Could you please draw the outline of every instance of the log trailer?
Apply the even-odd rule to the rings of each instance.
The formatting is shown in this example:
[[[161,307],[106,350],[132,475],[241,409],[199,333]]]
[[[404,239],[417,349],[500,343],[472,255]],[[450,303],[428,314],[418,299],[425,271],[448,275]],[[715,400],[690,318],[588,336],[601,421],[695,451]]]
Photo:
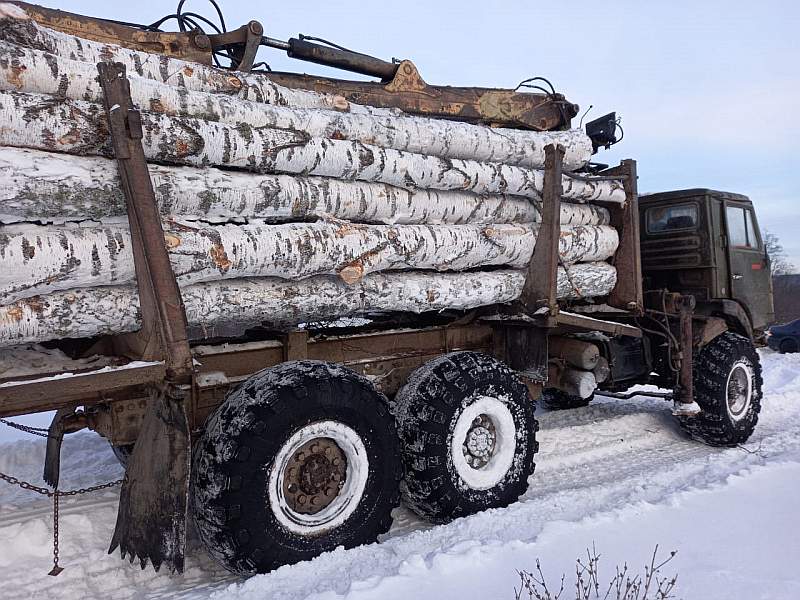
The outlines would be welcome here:
[[[115,366],[97,369],[76,368],[0,380],[0,417],[57,410],[49,431],[44,480],[57,487],[62,435],[89,428],[107,439],[127,467],[110,553],[119,546],[123,557],[182,572],[187,518],[193,518],[202,542],[219,562],[236,573],[263,572],[334,549],[374,542],[391,524],[391,511],[401,500],[426,519],[441,522],[515,502],[528,487],[538,447],[534,409],[540,397],[551,409],[588,405],[594,393],[629,399],[633,384],[655,384],[670,391],[655,394],[673,402],[676,418],[691,437],[714,446],[742,444],[753,432],[760,408],[762,377],[754,341],[772,317],[768,260],[752,203],[744,196],[699,188],[638,197],[636,163],[629,159],[614,167],[595,166],[592,174],[624,179],[626,202],[607,204],[621,241],[614,260],[618,283],[603,303],[583,304],[556,301],[563,147],[551,145],[546,150],[542,220],[523,293],[514,304],[420,315],[377,314],[362,323],[311,324],[283,332],[260,328],[212,338],[187,328],[180,293],[166,253],[161,222],[142,150],[139,114],[131,103],[124,69],[115,63],[98,64],[131,229],[143,327],[134,334],[51,343],[74,358],[101,353],[115,357]],[[300,38],[283,43],[266,37],[256,20],[234,31],[208,35],[197,28],[169,34],[16,2],[47,27],[99,41],[211,65],[213,53],[226,52],[233,70],[252,70],[259,45],[283,48],[291,56],[379,78],[379,82],[347,81],[286,73],[269,74],[286,87],[332,92],[354,102],[399,109],[407,113],[536,130],[568,129],[578,108],[558,93],[429,86],[411,61],[389,62]],[[613,142],[614,118],[596,120],[587,128],[596,148]]]

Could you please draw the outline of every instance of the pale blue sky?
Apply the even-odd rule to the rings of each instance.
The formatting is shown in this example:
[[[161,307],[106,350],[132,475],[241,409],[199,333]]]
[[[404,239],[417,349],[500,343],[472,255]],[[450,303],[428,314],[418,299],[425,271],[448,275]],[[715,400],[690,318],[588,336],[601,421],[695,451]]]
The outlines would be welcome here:
[[[638,161],[641,191],[650,192],[691,187],[709,187],[748,194],[756,204],[761,226],[777,233],[794,263],[800,268],[800,160],[797,153],[800,137],[800,4],[791,1],[553,2],[470,2],[406,0],[402,3],[345,1],[299,2],[220,0],[230,29],[254,18],[262,22],[267,35],[283,39],[302,33],[323,37],[360,51],[386,58],[412,58],[428,83],[459,85],[513,86],[526,77],[544,75],[582,109],[594,104],[588,119],[615,109],[622,117],[626,140],[596,158],[604,163],[632,157]],[[95,0],[35,0],[49,6],[84,14],[149,23],[175,10],[176,1],[103,2]],[[288,59],[282,52],[264,48],[259,56],[277,69],[325,73],[324,68]],[[188,0],[185,8],[211,17],[212,8],[203,0]]]

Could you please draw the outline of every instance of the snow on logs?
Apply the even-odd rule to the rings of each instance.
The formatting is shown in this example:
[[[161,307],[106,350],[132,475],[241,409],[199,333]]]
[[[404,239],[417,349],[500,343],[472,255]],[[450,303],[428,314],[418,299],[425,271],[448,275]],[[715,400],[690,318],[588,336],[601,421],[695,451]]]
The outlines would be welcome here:
[[[205,336],[213,335],[215,327],[229,324],[243,326],[267,322],[276,325],[286,325],[332,318],[389,311],[422,312],[447,309],[464,310],[489,304],[509,302],[518,297],[524,285],[525,272],[517,270],[497,270],[486,272],[446,273],[378,273],[367,276],[353,284],[347,284],[337,277],[321,276],[295,281],[272,278],[237,279],[194,284],[181,287],[189,325],[205,330]],[[111,286],[68,290],[22,300],[0,307],[0,347],[63,338],[74,338],[134,331],[140,327],[138,295],[134,286]],[[585,295],[606,295],[616,284],[616,270],[606,262],[577,264],[559,269],[557,290],[559,298],[576,298]]]
[[[215,165],[264,173],[289,173],[382,183],[409,189],[414,188],[468,191],[479,194],[508,194],[538,198],[543,184],[543,171],[506,164],[443,158],[380,147],[355,141],[311,137],[303,131],[229,124],[187,117],[169,117],[158,113],[142,112],[143,144],[145,155],[150,161],[199,166]],[[104,109],[97,103],[68,100],[46,95],[4,91],[0,96],[0,144],[83,155],[113,156]],[[571,200],[625,202],[625,194],[621,181],[606,178],[596,179],[563,175],[563,197]]]
[[[248,277],[277,277],[285,279],[301,279],[319,275],[337,275],[347,283],[355,283],[369,273],[390,270],[464,271],[481,267],[500,266],[523,268],[529,263],[536,239],[536,226],[519,224],[465,225],[368,225],[345,222],[292,223],[277,225],[254,223],[239,225],[200,226],[196,223],[170,221],[165,226],[165,242],[178,283],[182,284]],[[65,289],[129,284],[136,281],[129,229],[121,227],[32,226],[27,224],[7,227],[0,239],[0,304]],[[613,256],[618,244],[618,235],[614,227],[604,226],[563,227],[559,242],[559,254],[562,263],[601,261]]]
[[[456,121],[410,116],[399,116],[397,112],[384,109],[370,109],[371,113],[328,110],[320,107],[305,108],[253,102],[225,95],[190,90],[138,76],[133,70],[128,75],[133,104],[154,113],[178,117],[189,117],[258,129],[266,127],[296,131],[315,138],[357,141],[374,146],[440,157],[503,163],[540,169],[544,163],[544,146],[560,143],[565,149],[564,170],[572,170],[586,165],[592,153],[591,139],[581,130],[539,132],[478,126]],[[0,41],[0,89],[41,94],[102,103],[103,93],[98,81],[96,63],[75,61]]]
[[[274,222],[330,217],[366,223],[401,224],[449,224],[532,223],[540,221],[540,200],[506,195],[477,195],[469,192],[405,189],[385,184],[306,176],[248,174],[209,167],[201,168],[148,165],[154,189],[162,214],[223,223],[236,219],[262,219]],[[35,150],[5,147],[0,154],[0,224],[30,220],[52,222],[123,217],[127,214],[115,161],[106,158],[73,156]],[[606,225],[610,223],[609,211],[602,206],[562,202],[561,207],[561,225]]]

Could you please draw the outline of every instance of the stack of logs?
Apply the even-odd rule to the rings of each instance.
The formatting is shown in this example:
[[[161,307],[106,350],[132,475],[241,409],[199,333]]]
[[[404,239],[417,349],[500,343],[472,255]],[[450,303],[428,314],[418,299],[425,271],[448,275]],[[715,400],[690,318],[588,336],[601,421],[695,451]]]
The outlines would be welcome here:
[[[548,374],[548,385],[558,389],[576,398],[587,399],[594,393],[598,385],[606,380],[610,374],[610,366],[608,360],[602,356],[597,345],[585,340],[565,337],[550,337],[548,341],[548,350],[550,358],[550,366]]]
[[[133,102],[142,112],[143,143],[163,221],[166,243],[191,325],[212,332],[225,323],[282,325],[387,311],[425,312],[510,302],[521,294],[540,219],[545,145],[556,143],[565,147],[558,297],[585,298],[607,295],[616,283],[616,271],[610,263],[619,241],[604,204],[626,201],[621,181],[569,175],[591,158],[591,142],[582,131],[532,132],[415,117],[394,110],[355,105],[340,97],[284,88],[261,74],[236,73],[78,38],[41,27],[15,5],[0,4],[0,345],[134,331],[140,320],[129,231],[95,65],[101,61],[122,62],[127,68]]]

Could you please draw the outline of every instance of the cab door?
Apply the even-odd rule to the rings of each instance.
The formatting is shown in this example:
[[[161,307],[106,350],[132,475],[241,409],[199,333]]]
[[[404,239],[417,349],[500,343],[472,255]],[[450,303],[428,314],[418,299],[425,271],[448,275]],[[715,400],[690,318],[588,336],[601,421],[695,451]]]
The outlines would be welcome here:
[[[757,223],[752,204],[726,200],[724,206],[727,235],[727,252],[728,256],[731,297],[739,301],[750,315],[754,329],[764,329],[774,317],[770,269],[769,263]]]

